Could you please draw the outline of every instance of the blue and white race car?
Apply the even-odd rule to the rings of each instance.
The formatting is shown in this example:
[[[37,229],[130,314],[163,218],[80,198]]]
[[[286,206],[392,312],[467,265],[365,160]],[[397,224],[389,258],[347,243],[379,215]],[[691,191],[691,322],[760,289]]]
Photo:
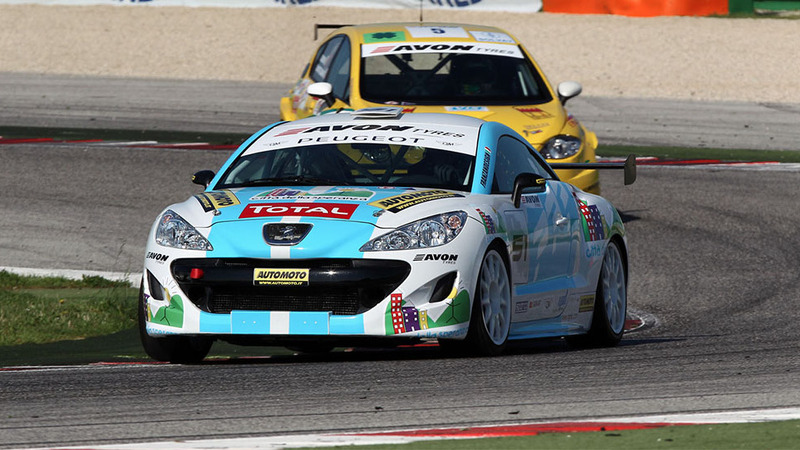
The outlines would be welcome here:
[[[626,315],[627,255],[625,229],[617,211],[607,200],[560,181],[549,164],[522,137],[505,125],[464,116],[427,113],[403,114],[400,108],[382,107],[330,114],[267,126],[245,141],[217,172],[199,171],[192,180],[206,189],[184,202],[168,206],[154,223],[147,242],[139,309],[140,334],[145,350],[155,360],[193,363],[204,359],[215,339],[246,345],[278,345],[305,351],[322,351],[338,346],[389,345],[435,339],[443,349],[490,355],[501,354],[509,340],[564,336],[574,345],[615,345],[621,339]],[[627,184],[636,177],[630,158],[624,166]]]

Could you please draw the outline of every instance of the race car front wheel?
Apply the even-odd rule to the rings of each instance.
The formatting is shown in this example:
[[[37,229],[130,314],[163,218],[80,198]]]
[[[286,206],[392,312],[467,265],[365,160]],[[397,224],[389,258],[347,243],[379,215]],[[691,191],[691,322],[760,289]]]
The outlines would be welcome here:
[[[505,348],[509,334],[511,319],[511,287],[508,266],[502,255],[494,248],[490,248],[486,253],[481,264],[477,282],[468,334],[466,339],[476,353],[484,355],[499,355]]]
[[[213,342],[211,339],[203,337],[175,336],[156,338],[149,336],[146,331],[147,305],[144,297],[143,284],[140,288],[138,310],[138,322],[140,338],[145,351],[150,358],[160,361],[175,363],[191,364],[200,362],[207,356]]]
[[[571,345],[578,347],[609,347],[617,345],[620,341],[623,334],[627,310],[627,286],[626,273],[622,256],[618,246],[614,241],[610,241],[605,254],[596,291],[593,316],[590,331],[585,335],[568,337],[567,342]]]

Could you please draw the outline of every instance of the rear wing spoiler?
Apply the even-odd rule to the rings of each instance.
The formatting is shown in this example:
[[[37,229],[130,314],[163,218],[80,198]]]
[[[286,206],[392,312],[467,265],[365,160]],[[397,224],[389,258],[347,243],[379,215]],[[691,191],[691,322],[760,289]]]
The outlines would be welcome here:
[[[634,183],[637,175],[636,170],[636,156],[632,154],[626,158],[625,162],[619,163],[551,163],[549,164],[552,168],[557,170],[564,169],[593,169],[597,170],[610,169],[624,169],[624,184],[629,185]]]
[[[321,29],[337,29],[342,27],[351,26],[351,24],[314,24],[314,40],[318,40],[318,30]]]

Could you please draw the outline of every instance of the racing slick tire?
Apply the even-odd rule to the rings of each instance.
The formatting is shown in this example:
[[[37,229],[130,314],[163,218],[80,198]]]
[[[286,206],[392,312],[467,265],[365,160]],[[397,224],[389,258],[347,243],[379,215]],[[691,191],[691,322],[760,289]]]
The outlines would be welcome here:
[[[612,240],[608,245],[603,261],[596,291],[593,317],[589,332],[585,335],[569,336],[565,339],[569,345],[580,348],[597,347],[614,347],[620,342],[624,331],[627,309],[627,283],[625,266],[618,244]]]
[[[146,329],[147,305],[143,293],[143,285],[141,285],[139,294],[138,311],[138,323],[140,339],[146,353],[153,359],[158,361],[185,364],[193,364],[201,362],[208,354],[213,343],[212,339],[204,337],[174,336],[155,338],[147,334]]]
[[[440,345],[443,350],[450,352],[466,353],[487,356],[493,356],[501,354],[505,349],[509,335],[511,320],[511,284],[508,263],[501,253],[494,247],[490,247],[484,256],[481,264],[476,286],[468,332],[466,338],[462,341],[448,340],[440,340]]]

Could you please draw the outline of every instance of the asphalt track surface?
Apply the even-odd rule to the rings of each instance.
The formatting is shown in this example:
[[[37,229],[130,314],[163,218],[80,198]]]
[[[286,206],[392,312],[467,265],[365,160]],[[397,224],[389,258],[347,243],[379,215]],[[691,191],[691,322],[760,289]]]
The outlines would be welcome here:
[[[104,365],[0,370],[0,448],[83,446],[106,443],[305,433],[559,421],[627,415],[720,411],[800,406],[800,308],[796,307],[800,291],[800,210],[796,203],[800,172],[700,167],[640,167],[638,183],[624,188],[619,173],[602,173],[603,192],[621,211],[629,232],[630,264],[629,306],[649,320],[648,328],[628,334],[617,349],[570,350],[559,341],[542,341],[514,347],[509,355],[497,358],[447,358],[432,347],[390,350],[364,350],[313,357],[300,355],[196,365]],[[188,179],[195,170],[218,167],[229,152],[217,150],[173,150],[112,145],[50,144],[1,145],[0,266],[140,271],[146,232],[163,206],[198,192]],[[252,132],[276,118],[276,98],[286,87],[231,83],[142,81],[0,76],[0,125]],[[732,146],[741,141],[723,132],[764,105],[702,104],[640,100],[633,111],[603,120],[623,100],[588,98],[575,100],[571,111],[608,142],[618,138],[642,142],[680,135],[702,147],[704,139]],[[770,134],[761,134],[761,142],[795,142],[780,149],[797,150],[798,116],[795,104],[765,110],[782,112],[784,127],[772,124]],[[656,121],[672,131],[663,135],[630,130]],[[750,131],[765,119],[758,115],[748,119]]]

